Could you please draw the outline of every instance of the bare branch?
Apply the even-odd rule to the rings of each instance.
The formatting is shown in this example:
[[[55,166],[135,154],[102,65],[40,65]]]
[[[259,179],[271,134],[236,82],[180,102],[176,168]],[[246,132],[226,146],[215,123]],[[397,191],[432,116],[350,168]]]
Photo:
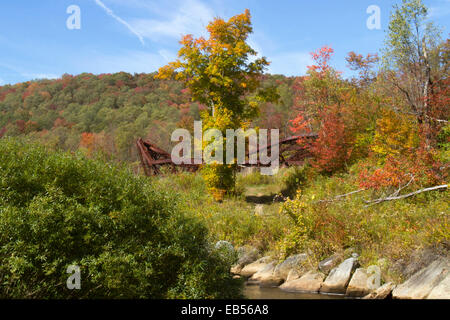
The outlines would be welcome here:
[[[391,83],[396,87],[402,92],[404,93],[408,101],[412,107],[415,113],[418,109],[416,105],[411,98],[409,92],[405,89],[400,86],[396,81],[391,80]]]
[[[414,175],[410,174],[406,174],[412,177],[411,178],[404,186],[399,186],[399,189],[388,197],[390,197],[399,196],[397,195],[401,192],[400,191],[404,189],[411,184],[411,183],[414,179]]]
[[[344,194],[335,196],[333,199],[326,199],[316,201],[318,202],[332,202],[340,200],[345,197],[353,194],[358,193],[362,191],[364,191],[367,189],[360,189]]]
[[[427,115],[425,115],[425,117],[431,120],[435,121],[439,123],[448,123],[449,121],[447,120],[434,118]]]
[[[368,205],[365,206],[365,207],[387,201],[403,199],[425,192],[448,188],[447,184],[443,185],[441,185],[422,189],[400,196],[391,196],[370,201],[365,201]]]

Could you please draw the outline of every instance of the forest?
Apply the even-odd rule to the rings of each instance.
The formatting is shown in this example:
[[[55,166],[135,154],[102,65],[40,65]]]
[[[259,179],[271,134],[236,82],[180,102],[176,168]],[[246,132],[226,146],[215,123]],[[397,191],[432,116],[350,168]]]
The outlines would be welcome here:
[[[138,137],[147,138],[167,150],[171,149],[170,135],[175,128],[185,128],[193,130],[193,120],[200,120],[200,112],[206,108],[200,103],[192,102],[188,92],[180,81],[164,81],[153,78],[155,74],[130,74],[122,72],[115,74],[81,74],[76,76],[66,75],[56,80],[39,80],[0,87],[1,122],[0,136],[26,136],[55,148],[74,151],[84,149],[89,153],[101,152],[109,158],[121,161],[133,162],[137,160],[135,141]],[[289,120],[294,116],[293,105],[295,83],[302,80],[279,75],[264,75],[264,85],[276,85],[281,97],[279,104],[267,103],[261,106],[261,114],[255,122],[259,127],[280,129],[280,135],[290,135]]]
[[[361,265],[367,266],[385,258],[384,282],[406,280],[398,261],[408,261],[415,250],[449,244],[450,228],[447,186],[450,168],[450,40],[427,20],[427,8],[419,1],[404,1],[392,11],[383,52],[363,55],[353,51],[348,53],[346,63],[351,75],[346,77],[331,64],[334,48],[325,45],[310,54],[313,61],[305,76],[289,77],[265,72],[271,57],[250,59],[257,54],[246,41],[252,30],[249,10],[228,20],[217,18],[208,25],[209,39],[184,36],[177,60],[153,73],[66,74],[55,80],[37,80],[0,86],[0,280],[8,285],[0,287],[0,297],[104,297],[221,298],[239,297],[242,283],[228,274],[229,267],[237,260],[210,249],[211,242],[226,241],[237,247],[250,246],[281,261],[294,254],[309,252],[310,266],[337,252],[352,248],[359,252]],[[204,165],[198,173],[178,172],[149,177],[144,176],[135,143],[138,138],[146,139],[168,151],[172,148],[171,134],[177,127],[193,131],[194,120],[203,120],[204,129],[250,128],[279,129],[280,138],[316,132],[318,139],[296,141],[313,155],[302,166],[283,168],[274,176],[238,172],[236,165]],[[59,287],[65,280],[64,266],[74,262],[89,270],[84,292],[67,293]],[[69,251],[62,250],[60,240]],[[43,244],[37,239],[49,239]]]

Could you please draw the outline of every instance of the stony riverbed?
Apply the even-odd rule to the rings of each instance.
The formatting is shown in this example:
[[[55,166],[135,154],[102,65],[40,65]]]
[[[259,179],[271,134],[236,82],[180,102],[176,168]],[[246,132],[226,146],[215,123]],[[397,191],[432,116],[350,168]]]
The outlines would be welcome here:
[[[389,298],[402,299],[450,299],[450,266],[449,251],[437,254],[425,252],[419,262],[414,262],[407,266],[408,271],[406,279],[403,283],[384,282],[382,271],[384,259],[380,259],[378,263],[364,268],[360,266],[358,253],[351,249],[344,253],[337,253],[321,261],[316,268],[305,267],[309,255],[305,253],[293,255],[280,262],[270,256],[261,257],[256,249],[248,246],[239,248],[236,251],[230,243],[223,241],[217,243],[216,247],[225,246],[228,251],[237,253],[239,260],[231,269],[231,273],[237,278],[247,279],[244,291],[245,296],[250,299],[335,299],[350,298],[383,299]]]

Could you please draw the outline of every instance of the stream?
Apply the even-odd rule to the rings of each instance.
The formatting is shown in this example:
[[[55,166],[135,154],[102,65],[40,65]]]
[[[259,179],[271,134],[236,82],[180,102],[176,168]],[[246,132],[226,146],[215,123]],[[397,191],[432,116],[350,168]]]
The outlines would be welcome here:
[[[244,294],[247,299],[343,299],[347,298],[343,295],[336,295],[308,293],[291,292],[287,292],[282,290],[277,287],[260,287],[257,285],[244,285]]]

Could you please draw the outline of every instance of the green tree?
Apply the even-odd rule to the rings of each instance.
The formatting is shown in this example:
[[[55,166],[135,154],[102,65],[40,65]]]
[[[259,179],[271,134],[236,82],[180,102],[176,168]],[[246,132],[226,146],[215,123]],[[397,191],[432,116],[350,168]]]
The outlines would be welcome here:
[[[208,40],[202,37],[195,39],[190,35],[184,36],[181,41],[182,47],[178,53],[179,59],[161,68],[156,77],[160,79],[166,79],[175,75],[176,79],[183,81],[190,92],[193,100],[207,106],[207,111],[202,113],[203,127],[204,131],[211,128],[219,129],[224,135],[227,129],[247,128],[250,120],[258,114],[260,103],[264,101],[276,100],[277,96],[274,87],[260,88],[261,75],[269,64],[265,57],[252,60],[251,57],[257,55],[256,51],[250,47],[246,41],[252,30],[250,13],[248,9],[243,14],[237,15],[226,21],[220,18],[215,19],[206,27],[209,34]],[[204,171],[205,180],[212,194],[219,200],[234,187],[234,165],[213,164],[205,166]]]
[[[408,108],[406,112],[414,114],[425,133],[425,142],[428,147],[430,143],[429,131],[431,111],[429,101],[433,83],[433,76],[439,73],[439,59],[438,48],[440,41],[440,32],[431,22],[427,22],[428,10],[421,0],[404,0],[401,6],[396,5],[390,19],[383,57],[383,67],[388,80],[403,94]]]

